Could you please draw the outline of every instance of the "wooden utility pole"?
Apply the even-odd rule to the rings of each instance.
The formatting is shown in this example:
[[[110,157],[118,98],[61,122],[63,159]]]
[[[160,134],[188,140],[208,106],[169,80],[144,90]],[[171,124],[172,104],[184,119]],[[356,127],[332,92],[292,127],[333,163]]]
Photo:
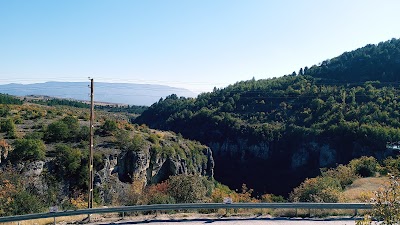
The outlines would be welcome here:
[[[94,143],[93,145],[94,129],[94,84],[93,79],[89,79],[91,80],[91,87],[90,85],[91,91],[91,100],[90,119],[90,132],[89,151],[89,172],[88,199],[88,208],[92,208],[93,206],[93,182],[94,178],[93,163],[93,151]]]

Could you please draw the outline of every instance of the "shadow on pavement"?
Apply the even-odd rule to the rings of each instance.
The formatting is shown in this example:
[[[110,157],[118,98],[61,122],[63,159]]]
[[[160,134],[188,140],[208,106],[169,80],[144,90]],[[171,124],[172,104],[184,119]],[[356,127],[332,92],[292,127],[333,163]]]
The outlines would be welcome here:
[[[317,218],[303,218],[299,217],[295,218],[279,217],[274,218],[262,217],[248,217],[244,218],[230,217],[228,218],[222,217],[218,218],[205,218],[187,219],[183,218],[175,219],[156,219],[158,218],[135,221],[123,221],[103,223],[99,223],[99,225],[110,225],[114,224],[123,225],[148,224],[157,223],[167,223],[171,222],[175,223],[180,222],[184,223],[185,222],[203,222],[206,224],[212,224],[213,222],[224,221],[249,221],[250,224],[253,221],[322,221],[320,222],[329,221],[342,221],[357,220],[362,218],[347,217]]]

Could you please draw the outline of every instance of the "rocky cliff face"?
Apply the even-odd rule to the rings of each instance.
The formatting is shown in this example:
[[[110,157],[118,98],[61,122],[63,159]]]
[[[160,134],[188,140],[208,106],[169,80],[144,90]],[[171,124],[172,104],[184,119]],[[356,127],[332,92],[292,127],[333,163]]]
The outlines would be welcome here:
[[[167,179],[170,176],[181,174],[195,174],[213,177],[213,172],[214,162],[210,148],[204,148],[203,153],[207,160],[199,164],[195,163],[192,159],[182,158],[181,156],[177,155],[173,157],[164,157],[161,155],[151,151],[148,147],[139,151],[123,151],[117,155],[110,155],[106,160],[105,167],[100,171],[103,175],[107,174],[109,175],[116,174],[120,181],[130,183],[135,180],[139,180],[144,182],[144,184],[155,184]]]
[[[158,183],[163,181],[174,175],[183,174],[194,174],[213,177],[214,162],[211,150],[210,148],[204,146],[199,153],[201,155],[191,155],[191,157],[183,157],[178,154],[167,156],[151,150],[150,145],[141,149],[141,151],[122,151],[118,154],[110,155],[105,158],[105,164],[104,168],[96,173],[95,180],[95,185],[99,188],[101,196],[104,202],[111,203],[115,193],[124,193],[128,192],[131,184],[134,183],[142,188],[146,185]],[[195,159],[200,157],[203,160],[199,161]]]
[[[260,193],[272,193],[286,195],[296,186],[307,177],[312,177],[318,175],[320,168],[329,167],[333,167],[339,164],[344,164],[355,158],[365,155],[374,157],[380,159],[393,154],[385,149],[374,149],[368,146],[362,145],[355,141],[342,143],[338,137],[337,139],[306,140],[299,142],[282,141],[276,142],[263,142],[255,143],[244,139],[230,140],[208,143],[213,152],[216,164],[215,171],[215,178],[233,188],[239,188],[244,183],[255,190]]]
[[[132,189],[136,187],[139,192],[147,185],[155,184],[163,181],[174,175],[183,174],[192,174],[213,177],[214,161],[211,149],[208,147],[192,141],[179,138],[172,134],[166,132],[163,138],[160,138],[155,145],[143,138],[143,146],[136,151],[130,150],[119,150],[116,145],[108,144],[103,160],[104,164],[103,168],[95,173],[94,185],[99,192],[99,195],[104,204],[129,204],[128,200],[132,199]],[[15,165],[16,170],[26,179],[28,185],[34,188],[39,194],[45,194],[49,189],[49,180],[45,180],[55,168],[54,159],[50,157],[43,161],[21,162]],[[57,199],[62,201],[68,197],[71,183],[71,178],[61,178],[52,180],[57,193]],[[8,153],[11,149],[10,145],[5,145],[0,148],[0,154],[3,159],[7,157]],[[95,147],[97,151],[106,150],[98,146]]]

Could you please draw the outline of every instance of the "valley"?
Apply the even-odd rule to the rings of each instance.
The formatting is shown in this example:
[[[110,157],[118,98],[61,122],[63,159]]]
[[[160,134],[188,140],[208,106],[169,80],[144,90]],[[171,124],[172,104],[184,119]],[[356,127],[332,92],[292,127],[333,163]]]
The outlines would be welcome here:
[[[194,98],[171,94],[158,100],[148,107],[143,106],[98,104],[96,108],[94,140],[95,194],[95,206],[150,204],[164,204],[194,202],[221,202],[227,195],[235,202],[333,202],[366,201],[365,196],[372,196],[373,189],[367,189],[364,196],[356,196],[348,191],[362,179],[384,179],[388,173],[398,175],[400,170],[398,152],[387,148],[387,143],[398,142],[400,138],[400,108],[399,104],[400,58],[400,40],[394,39],[375,45],[368,45],[313,66],[301,68],[298,72],[276,78],[241,81],[223,88],[216,88],[211,92],[203,93]],[[88,134],[89,106],[84,102],[71,99],[24,97],[0,94],[0,166],[2,170],[0,177],[0,216],[44,211],[48,206],[57,205],[64,209],[86,208],[86,191],[88,187]],[[27,203],[31,207],[23,208],[22,202]],[[388,183],[379,181],[382,187]]]

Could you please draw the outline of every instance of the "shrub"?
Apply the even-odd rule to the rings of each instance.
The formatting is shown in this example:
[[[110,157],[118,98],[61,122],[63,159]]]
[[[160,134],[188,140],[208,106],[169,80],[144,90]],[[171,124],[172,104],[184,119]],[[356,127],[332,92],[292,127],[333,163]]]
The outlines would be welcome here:
[[[13,200],[9,206],[10,207],[9,209],[12,215],[20,215],[36,213],[42,212],[45,208],[45,205],[41,198],[38,196],[25,190],[22,190],[18,192],[13,196]]]
[[[67,126],[69,130],[69,131],[73,132],[78,130],[79,126],[79,124],[78,119],[72,116],[67,116],[62,119],[61,118],[61,122],[62,122],[67,125]]]
[[[56,121],[48,125],[47,129],[44,136],[45,136],[45,140],[51,142],[57,142],[66,140],[69,136],[69,131],[68,126],[64,123],[60,121]]]
[[[154,144],[157,145],[159,144],[159,139],[157,135],[153,133],[150,133],[149,137],[148,138],[149,141]]]
[[[182,175],[171,176],[169,179],[168,194],[175,199],[177,203],[193,203],[200,202],[206,199],[207,190],[204,179],[207,178],[194,175],[188,175],[180,174]]]
[[[90,137],[90,128],[86,126],[82,126],[77,133],[75,137],[75,139],[77,142],[84,141],[89,141]]]
[[[14,150],[11,152],[10,157],[11,161],[15,162],[26,161],[43,160],[45,157],[45,153],[46,147],[42,140],[36,139],[17,139],[14,143]]]
[[[44,135],[43,132],[39,132],[36,131],[29,133],[24,136],[25,139],[43,139]]]
[[[93,157],[93,165],[96,171],[98,171],[104,168],[105,165],[104,162],[105,155],[99,152],[94,152]]]
[[[0,123],[1,132],[6,132],[6,135],[10,138],[16,138],[16,126],[13,119],[12,118],[8,118],[4,120]]]
[[[13,196],[17,194],[18,192],[17,187],[18,189],[19,180],[16,175],[17,173],[9,167],[10,168],[5,168],[5,170],[0,170],[0,216],[3,216],[12,215],[12,212],[10,212],[10,205],[13,200]]]
[[[143,146],[144,146],[145,142],[144,138],[139,134],[135,134],[131,139],[130,132],[123,130],[118,130],[116,133],[115,138],[115,142],[120,149],[130,151],[138,151],[142,150]]]
[[[152,194],[151,194],[148,199],[147,204],[174,204],[176,203],[175,199],[171,196],[167,194],[157,192]]]
[[[352,184],[354,180],[358,178],[358,177],[353,169],[347,166],[341,165],[339,165],[339,166],[333,169],[330,169],[326,171],[322,172],[322,176],[327,177],[331,177],[338,180],[339,181],[342,188],[344,188],[348,185]]]
[[[229,188],[228,186],[220,184],[221,183],[218,183],[214,184],[213,189],[211,196],[211,201],[214,202],[218,203],[222,203],[224,199],[228,197],[232,199],[232,202],[260,202],[260,200],[253,197],[252,198],[253,189],[249,189],[246,184],[242,184],[242,186],[240,192],[236,192],[239,190],[234,191],[230,189]],[[266,194],[265,197],[267,196]]]
[[[103,133],[109,135],[116,131],[117,131],[118,127],[117,122],[115,121],[110,120],[106,120],[102,126],[101,127]]]
[[[229,197],[232,198],[236,193],[227,186],[220,183],[216,183],[215,187],[212,193],[211,198],[212,202],[218,203],[222,203],[225,197]]]
[[[0,117],[5,117],[9,115],[10,113],[10,109],[8,105],[2,105],[4,104],[0,105]]]
[[[88,157],[85,153],[85,156],[80,149],[71,148],[71,147],[64,144],[60,144],[56,146],[56,150],[54,162],[54,167],[59,179],[65,179],[67,178],[70,183],[70,190],[77,189],[84,189],[87,187],[88,175]]]
[[[48,125],[47,129],[45,132],[45,140],[51,142],[70,141],[74,139],[75,137],[79,135],[79,126],[78,119],[74,117],[70,116],[68,116],[58,121],[56,121]]]
[[[143,204],[173,204],[175,203],[175,199],[171,196],[168,193],[169,184],[168,181],[166,181],[161,183],[153,185],[150,186],[145,189],[142,200]]]
[[[130,151],[141,151],[143,146],[144,146],[144,140],[142,136],[138,134],[136,136],[135,134],[130,142],[127,150]]]
[[[78,149],[74,149],[66,145],[60,144],[56,146],[56,150],[55,161],[56,169],[60,176],[64,177],[67,176],[72,176],[77,173],[78,170],[81,166],[82,152]]]
[[[383,224],[399,224],[400,220],[400,179],[396,177],[391,176],[390,186],[380,191],[376,192],[375,197],[372,201],[374,204],[373,213],[374,217],[378,218],[381,221],[383,221]]]
[[[271,194],[265,194],[261,196],[261,202],[274,203],[282,203],[287,202],[287,201],[283,196]]]
[[[87,200],[83,194],[80,194],[75,197],[69,198],[70,199],[65,199],[62,203],[62,209],[67,210],[74,210],[83,209],[87,207]]]
[[[380,172],[384,174],[390,173],[391,174],[396,175],[394,176],[399,176],[400,174],[400,156],[395,157],[397,158],[389,157],[383,161],[385,162],[382,163],[384,164],[384,166]]]
[[[376,159],[374,157],[370,156],[371,157],[363,156],[362,157],[358,159],[354,159],[350,161],[349,165],[354,171],[354,172],[362,177],[368,177],[375,176],[375,173],[379,170],[380,166]]]
[[[290,200],[294,202],[338,202],[340,197],[340,192],[342,189],[339,180],[331,177],[317,177],[315,178],[307,179],[297,187],[290,193]]]
[[[114,137],[115,137],[115,142],[118,146],[119,148],[124,150],[125,149],[129,146],[130,139],[130,135],[128,131],[119,129],[121,130],[117,130],[117,131]]]
[[[235,202],[250,202],[252,201],[252,197],[251,196],[254,190],[253,189],[249,189],[246,184],[242,184],[241,191],[242,192],[238,193],[235,194],[233,199],[231,199]]]
[[[171,146],[163,146],[162,149],[162,157],[173,157],[177,154],[176,153],[175,149]]]
[[[390,176],[390,186],[375,192],[375,197],[372,198],[371,202],[373,204],[372,216],[382,224],[390,225],[399,224],[400,222],[400,179],[394,176]],[[372,224],[371,219],[367,216],[362,220],[356,223],[358,224]]]
[[[43,211],[45,207],[45,203],[42,198],[28,189],[26,189],[27,184],[26,179],[23,179],[17,171],[11,167],[6,167],[0,170],[0,216],[20,215],[32,213],[38,213]]]
[[[152,185],[146,188],[143,193],[141,199],[141,203],[146,205],[159,204],[173,204],[175,203],[175,199],[171,196],[167,192],[169,184],[168,185],[168,180],[161,183]]]

